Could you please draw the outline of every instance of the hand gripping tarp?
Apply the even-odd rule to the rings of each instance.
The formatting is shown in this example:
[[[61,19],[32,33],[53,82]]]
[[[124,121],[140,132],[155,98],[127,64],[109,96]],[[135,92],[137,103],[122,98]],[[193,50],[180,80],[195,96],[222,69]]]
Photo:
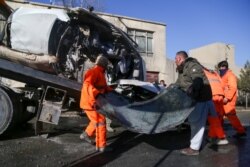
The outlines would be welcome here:
[[[117,93],[113,92],[103,95],[98,96],[97,101],[97,106],[99,106],[98,112],[120,123],[124,127],[129,130],[139,133],[151,134],[164,132],[184,122],[194,108],[194,101],[189,97],[182,91],[174,88],[175,89],[167,89],[163,91],[158,95],[152,99],[146,101],[140,102],[132,102],[127,98]]]

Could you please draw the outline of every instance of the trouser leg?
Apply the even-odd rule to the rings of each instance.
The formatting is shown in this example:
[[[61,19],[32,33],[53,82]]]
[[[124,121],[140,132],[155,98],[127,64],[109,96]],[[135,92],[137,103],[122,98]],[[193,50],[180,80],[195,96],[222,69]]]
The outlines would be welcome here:
[[[95,133],[96,127],[96,123],[93,117],[94,116],[92,116],[94,111],[93,110],[92,110],[85,111],[86,114],[90,121],[88,125],[85,130],[85,132],[86,132],[88,136],[93,136]]]
[[[96,147],[101,148],[106,146],[106,123],[104,122],[105,123],[100,123],[97,125],[96,132]]]
[[[221,139],[226,137],[225,133],[223,129],[220,121],[218,117],[214,116],[209,116],[208,119],[209,125],[209,129],[208,136],[212,138],[217,138]]]
[[[224,114],[223,101],[222,102],[220,101],[218,102],[213,103],[215,104],[215,108],[220,122],[223,127],[224,120],[223,116],[224,118]]]
[[[221,126],[223,126],[224,120],[224,109],[223,105],[224,107],[223,99],[224,97],[220,95],[217,95],[213,96],[213,101],[217,115],[221,124]]]
[[[94,110],[87,110],[89,111],[85,111],[87,115],[90,120],[90,122],[88,126],[85,131],[88,135],[92,136],[95,131],[96,133],[96,147],[105,147],[106,145],[106,124],[105,117],[102,115],[98,113]]]
[[[212,116],[208,116],[208,122],[209,126],[208,133],[208,137],[212,138],[216,138],[216,132],[215,127]]]
[[[86,126],[85,132],[89,135],[87,136],[91,136],[90,137],[94,135],[96,130],[95,123],[91,121],[90,121],[87,127]]]
[[[201,146],[205,129],[206,120],[207,120],[208,111],[206,107],[206,103],[204,102],[205,103],[201,102],[203,103],[197,103],[193,112],[190,114],[189,119],[191,129],[191,133],[190,148],[191,148],[195,150],[199,150]]]
[[[226,114],[227,117],[232,126],[237,132],[238,133],[245,133],[245,129],[242,125],[236,114],[235,110],[234,112],[233,112]]]

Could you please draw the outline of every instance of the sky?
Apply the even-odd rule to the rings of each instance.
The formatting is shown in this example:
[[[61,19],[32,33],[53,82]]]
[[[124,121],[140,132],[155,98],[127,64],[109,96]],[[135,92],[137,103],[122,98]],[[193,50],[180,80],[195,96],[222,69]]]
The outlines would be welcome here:
[[[166,54],[169,59],[174,59],[175,53],[180,50],[188,50],[196,48],[216,42],[221,42],[227,44],[235,45],[235,61],[237,66],[244,66],[247,60],[250,61],[250,0],[100,0],[104,7],[104,12],[119,15],[152,21],[162,23],[166,25]]]
[[[105,0],[105,12],[115,14],[153,21],[160,22],[166,24],[166,48],[167,52],[166,54],[170,59],[174,58],[176,52],[180,50],[187,50],[185,51],[216,42],[220,42],[235,45],[235,59],[236,65],[243,66],[248,59],[250,62],[250,0]]]

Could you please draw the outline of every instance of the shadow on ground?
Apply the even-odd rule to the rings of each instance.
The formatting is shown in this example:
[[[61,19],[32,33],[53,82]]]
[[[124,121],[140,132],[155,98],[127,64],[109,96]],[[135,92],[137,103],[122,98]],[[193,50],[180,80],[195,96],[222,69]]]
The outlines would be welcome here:
[[[96,167],[103,166],[116,159],[120,157],[131,149],[142,143],[146,143],[156,148],[163,150],[168,150],[166,154],[161,157],[159,161],[155,164],[155,166],[159,166],[156,164],[160,164],[163,160],[167,158],[168,156],[172,151],[172,150],[176,150],[184,148],[188,146],[189,144],[189,129],[184,129],[186,130],[178,131],[170,131],[163,133],[153,135],[149,135],[134,133],[129,131],[125,131],[116,136],[114,136],[108,139],[109,140],[114,140],[110,146],[115,150],[109,153],[100,153],[96,152],[93,154],[88,155],[77,160],[68,165],[74,167],[78,167],[87,166]]]

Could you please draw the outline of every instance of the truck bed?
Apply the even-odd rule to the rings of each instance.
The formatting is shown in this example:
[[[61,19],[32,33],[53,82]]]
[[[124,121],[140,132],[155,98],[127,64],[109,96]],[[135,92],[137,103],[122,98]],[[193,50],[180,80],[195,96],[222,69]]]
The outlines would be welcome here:
[[[0,76],[18,81],[23,82],[27,84],[38,86],[50,86],[66,90],[68,95],[75,98],[80,98],[81,84],[76,81],[71,80],[52,74],[47,73],[33,69],[29,67],[2,59],[0,59]]]

